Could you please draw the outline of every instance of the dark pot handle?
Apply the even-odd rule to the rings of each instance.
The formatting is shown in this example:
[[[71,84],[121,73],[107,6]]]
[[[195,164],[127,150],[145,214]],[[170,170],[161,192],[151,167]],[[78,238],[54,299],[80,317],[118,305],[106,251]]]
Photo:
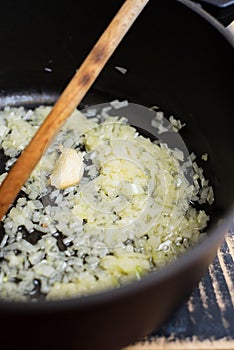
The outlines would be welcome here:
[[[230,24],[234,19],[234,0],[192,0],[197,3],[201,4],[204,9],[226,26]]]

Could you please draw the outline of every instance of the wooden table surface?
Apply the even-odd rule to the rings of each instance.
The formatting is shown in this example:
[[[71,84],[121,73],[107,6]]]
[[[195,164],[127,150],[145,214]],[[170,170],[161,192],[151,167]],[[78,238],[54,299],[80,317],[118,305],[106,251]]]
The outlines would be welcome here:
[[[167,323],[163,324],[159,330],[149,335],[144,339],[124,349],[125,350],[177,350],[181,349],[192,350],[198,349],[227,350],[234,350],[234,224],[231,232],[226,235],[223,245],[220,248],[214,261],[209,267],[207,273],[201,281],[188,300],[171,318]],[[234,22],[227,29],[234,33]]]

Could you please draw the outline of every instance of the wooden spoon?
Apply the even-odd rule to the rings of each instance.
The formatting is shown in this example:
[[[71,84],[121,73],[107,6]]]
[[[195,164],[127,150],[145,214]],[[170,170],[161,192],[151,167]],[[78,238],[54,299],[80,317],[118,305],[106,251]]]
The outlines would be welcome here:
[[[114,18],[91,51],[65,89],[49,114],[27,147],[20,156],[18,160],[12,168],[0,187],[0,219],[1,221],[19,192],[21,188],[28,178],[40,159],[52,140],[63,124],[80,102],[97,77],[108,60],[131,26],[143,9],[149,0],[126,0]]]

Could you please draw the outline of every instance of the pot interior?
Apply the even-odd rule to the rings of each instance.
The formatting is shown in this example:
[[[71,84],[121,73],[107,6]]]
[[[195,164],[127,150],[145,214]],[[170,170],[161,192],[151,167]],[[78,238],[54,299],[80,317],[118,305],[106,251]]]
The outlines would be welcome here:
[[[197,155],[199,163],[202,153],[208,153],[209,159],[206,163],[200,162],[215,192],[215,204],[207,209],[211,217],[211,227],[223,219],[232,206],[234,195],[234,187],[233,183],[234,167],[232,160],[234,155],[233,120],[234,101],[233,97],[234,55],[233,47],[223,35],[224,31],[215,22],[211,24],[199,14],[187,7],[187,1],[178,1],[160,0],[156,2],[150,2],[118,48],[80,105],[80,109],[90,105],[106,102],[116,99],[123,99],[149,107],[158,105],[168,117],[172,114],[186,124],[181,134],[189,150]],[[0,60],[0,108],[9,105],[16,106],[23,105],[30,108],[43,104],[53,104],[75,71],[92,47],[123,1],[116,1],[114,5],[108,1],[102,0],[91,5],[86,1],[80,1],[76,4],[72,1],[68,0],[65,11],[62,4],[56,4],[56,16],[53,2],[42,1],[32,6],[30,2],[26,0],[19,3],[10,1],[4,4],[4,9],[0,16],[0,29],[3,34],[0,38],[1,55]],[[10,18],[16,24],[9,31],[8,24]],[[121,73],[120,67],[126,70],[126,74]],[[43,25],[40,24],[43,13]]]

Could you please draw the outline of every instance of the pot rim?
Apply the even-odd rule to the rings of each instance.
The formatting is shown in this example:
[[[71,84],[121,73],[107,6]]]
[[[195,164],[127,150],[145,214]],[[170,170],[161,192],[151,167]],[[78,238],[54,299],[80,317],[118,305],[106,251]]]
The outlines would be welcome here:
[[[177,2],[179,2],[186,6],[196,13],[201,17],[206,20],[206,22],[210,24],[213,27],[221,34],[223,38],[227,40],[232,47],[234,48],[234,37],[230,31],[225,28],[223,24],[222,24],[214,17],[209,13],[203,9],[199,3],[196,3],[190,0],[177,0]]]

